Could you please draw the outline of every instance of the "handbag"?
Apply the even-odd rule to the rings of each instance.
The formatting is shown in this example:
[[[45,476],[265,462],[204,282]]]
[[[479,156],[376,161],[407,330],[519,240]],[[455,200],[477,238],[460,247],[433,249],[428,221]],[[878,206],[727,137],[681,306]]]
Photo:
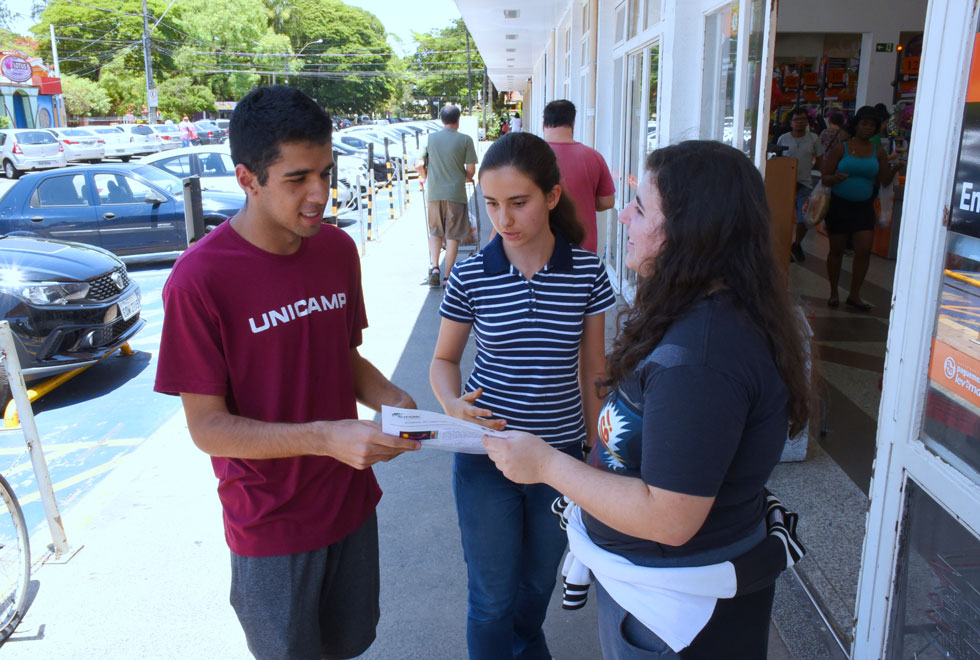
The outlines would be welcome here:
[[[803,215],[807,225],[811,227],[815,226],[825,219],[829,208],[831,192],[830,188],[819,182],[814,188],[803,206]]]
[[[881,186],[874,201],[874,206],[877,225],[883,227],[889,226],[892,220],[894,205],[894,180],[886,186]]]

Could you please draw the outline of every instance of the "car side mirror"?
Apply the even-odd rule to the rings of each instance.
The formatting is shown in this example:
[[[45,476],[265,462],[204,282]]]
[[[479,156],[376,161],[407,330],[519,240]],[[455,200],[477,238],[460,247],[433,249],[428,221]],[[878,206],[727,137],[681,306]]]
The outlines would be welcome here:
[[[167,200],[162,194],[156,191],[151,191],[146,194],[144,199],[145,203],[151,204],[155,205],[165,203]]]

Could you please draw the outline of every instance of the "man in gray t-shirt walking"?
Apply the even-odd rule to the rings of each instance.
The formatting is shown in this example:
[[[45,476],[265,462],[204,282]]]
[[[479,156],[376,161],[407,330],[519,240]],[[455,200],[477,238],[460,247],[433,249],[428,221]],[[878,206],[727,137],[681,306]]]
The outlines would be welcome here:
[[[432,287],[439,287],[446,280],[440,277],[439,260],[443,239],[446,245],[445,270],[447,278],[455,261],[460,241],[470,234],[470,224],[466,207],[467,201],[465,183],[473,181],[477,159],[474,143],[469,136],[458,132],[460,111],[458,107],[446,105],[439,114],[445,129],[429,135],[427,144],[416,167],[423,182],[428,187],[428,223],[430,264],[427,283]]]

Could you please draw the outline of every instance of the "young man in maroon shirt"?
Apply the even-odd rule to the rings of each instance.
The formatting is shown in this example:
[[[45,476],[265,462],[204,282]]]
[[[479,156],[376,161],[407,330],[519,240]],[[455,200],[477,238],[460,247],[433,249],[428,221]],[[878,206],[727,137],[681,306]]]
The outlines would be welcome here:
[[[357,400],[379,411],[382,404],[414,408],[414,401],[357,353],[365,318],[356,245],[343,231],[322,223],[332,167],[331,120],[314,101],[294,88],[275,86],[256,89],[238,103],[231,120],[231,155],[248,202],[240,212],[186,251],[177,261],[163,292],[165,317],[155,390],[181,396],[193,442],[212,457],[232,560],[231,599],[253,654],[260,659],[352,658],[372,644],[379,615],[378,542],[375,507],[382,493],[369,466],[418,448],[420,443],[385,435],[376,423],[357,420]]]

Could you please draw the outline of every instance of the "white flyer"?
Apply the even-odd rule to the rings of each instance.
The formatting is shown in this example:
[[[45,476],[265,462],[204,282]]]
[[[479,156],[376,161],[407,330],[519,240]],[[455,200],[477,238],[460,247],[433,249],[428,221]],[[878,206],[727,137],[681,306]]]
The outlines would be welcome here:
[[[420,410],[382,406],[382,429],[384,433],[402,438],[419,440],[423,449],[438,449],[446,451],[474,454],[487,454],[486,450],[482,444],[482,436],[486,434],[499,436],[503,434],[473,423],[465,421],[443,414]]]

